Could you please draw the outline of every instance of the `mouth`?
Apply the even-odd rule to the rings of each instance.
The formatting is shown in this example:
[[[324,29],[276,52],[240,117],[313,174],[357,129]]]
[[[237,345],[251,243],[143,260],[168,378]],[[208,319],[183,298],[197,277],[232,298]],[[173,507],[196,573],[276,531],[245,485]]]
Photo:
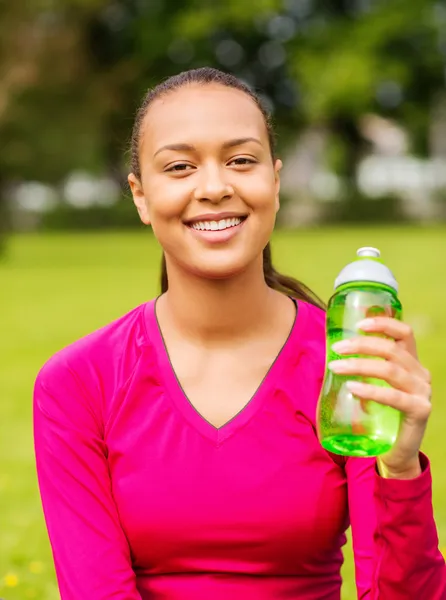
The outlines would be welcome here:
[[[199,220],[196,220],[186,223],[187,226],[196,231],[224,231],[231,228],[237,227],[247,219],[246,215],[242,216],[237,216],[221,218],[212,220],[203,218]]]
[[[213,219],[203,215],[197,219],[185,223],[188,229],[195,237],[208,244],[221,244],[229,241],[241,231],[248,217],[247,215],[236,216],[232,215],[222,217],[222,215],[217,216]]]

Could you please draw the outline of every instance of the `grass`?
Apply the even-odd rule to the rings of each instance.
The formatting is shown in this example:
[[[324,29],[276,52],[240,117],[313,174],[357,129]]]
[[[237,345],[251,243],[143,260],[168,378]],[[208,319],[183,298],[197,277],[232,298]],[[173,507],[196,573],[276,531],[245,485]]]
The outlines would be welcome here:
[[[0,411],[0,596],[6,600],[55,600],[58,596],[51,556],[40,505],[34,468],[31,416],[32,385],[38,369],[49,356],[61,347],[119,316],[157,294],[159,250],[152,236],[138,231],[129,233],[29,236],[16,236],[11,241],[8,256],[0,265],[0,388],[2,393]],[[446,374],[444,356],[446,333],[446,228],[427,229],[411,227],[402,229],[380,228],[326,229],[276,234],[273,244],[275,262],[280,269],[301,279],[327,300],[330,295],[334,278],[342,266],[351,260],[357,246],[377,245],[400,281],[400,294],[405,310],[405,318],[416,330],[421,361],[432,371],[434,382],[434,409],[425,439],[424,449],[431,458],[434,481],[434,504],[441,545],[446,547],[446,481],[444,431],[446,420]],[[343,599],[352,600],[356,597],[350,551],[347,547],[344,574]]]

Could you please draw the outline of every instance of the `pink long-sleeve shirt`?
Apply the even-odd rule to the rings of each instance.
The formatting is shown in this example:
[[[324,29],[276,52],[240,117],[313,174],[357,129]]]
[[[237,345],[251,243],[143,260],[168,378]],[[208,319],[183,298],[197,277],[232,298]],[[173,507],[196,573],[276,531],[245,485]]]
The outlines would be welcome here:
[[[217,429],[197,413],[183,392],[170,363],[156,319],[154,300],[55,354],[40,371],[35,385],[34,416],[38,477],[62,600],[340,600],[342,551],[347,526],[352,526],[358,598],[370,600],[446,600],[446,570],[438,545],[431,500],[431,477],[428,459],[421,455],[423,473],[415,480],[386,480],[377,475],[374,459],[345,458],[329,454],[319,444],[315,429],[316,406],[323,376],[325,359],[325,320],[323,311],[299,300],[296,320],[287,342],[252,399],[231,421]]]

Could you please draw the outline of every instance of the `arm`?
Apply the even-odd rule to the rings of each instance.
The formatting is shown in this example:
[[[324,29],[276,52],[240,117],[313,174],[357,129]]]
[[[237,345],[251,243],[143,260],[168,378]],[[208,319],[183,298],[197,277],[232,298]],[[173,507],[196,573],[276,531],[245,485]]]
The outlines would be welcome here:
[[[446,600],[446,569],[444,561],[438,550],[438,540],[433,515],[431,493],[431,477],[428,460],[419,452],[431,411],[431,375],[419,362],[414,335],[410,325],[389,317],[377,317],[358,322],[358,329],[375,335],[361,336],[334,344],[333,348],[341,353],[355,357],[333,362],[333,371],[344,374],[360,376],[364,380],[347,382],[350,392],[363,401],[374,401],[398,410],[402,416],[397,437],[390,449],[376,460],[364,459],[347,461],[347,471],[350,489],[349,495],[352,527],[354,531],[355,559],[359,575],[358,584],[359,598],[391,600]],[[389,386],[380,386],[365,382],[370,377],[385,381]]]
[[[47,364],[37,378],[34,393],[34,431],[37,471],[44,512],[54,557],[57,576],[62,600],[141,600],[136,588],[136,579],[132,567],[129,546],[120,524],[117,509],[113,500],[106,456],[107,449],[102,437],[102,428],[100,420],[82,385],[68,367],[52,363]]]
[[[420,455],[422,474],[412,480],[383,479],[377,472],[374,459],[348,458],[346,464],[349,494],[349,506],[352,531],[358,600],[446,600],[446,566],[438,547],[438,539],[433,513],[431,493],[431,476],[429,463],[425,455]]]

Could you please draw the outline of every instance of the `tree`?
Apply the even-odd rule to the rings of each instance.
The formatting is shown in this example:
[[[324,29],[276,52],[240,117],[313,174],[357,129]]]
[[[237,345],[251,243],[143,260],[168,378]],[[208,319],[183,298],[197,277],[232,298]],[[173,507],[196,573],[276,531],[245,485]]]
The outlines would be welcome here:
[[[317,0],[259,0],[255,2],[194,0],[185,3],[174,0],[58,0],[47,6],[37,0],[33,3],[0,3],[0,135],[7,152],[0,154],[0,180],[31,179],[57,183],[70,171],[77,168],[107,172],[125,182],[126,145],[130,135],[134,113],[147,88],[180,70],[210,64],[233,72],[262,92],[268,105],[273,109],[282,148],[307,124],[324,124],[343,149],[342,170],[354,196],[354,171],[364,143],[358,125],[360,116],[374,110],[402,122],[412,134],[417,152],[427,152],[427,117],[437,93],[444,88],[444,32],[446,23],[444,7],[433,0]]]
[[[8,221],[5,191],[15,181],[35,179],[56,184],[70,170],[81,164],[92,168],[101,161],[100,148],[102,141],[97,123],[100,106],[91,95],[90,87],[79,85],[88,73],[88,61],[83,48],[83,25],[85,17],[84,3],[79,0],[79,8],[73,5],[67,5],[66,10],[43,9],[39,2],[0,2],[0,137],[4,150],[0,155],[0,230],[3,239],[6,232]],[[70,11],[75,12],[76,18],[70,21]],[[90,1],[89,10],[95,8]]]
[[[290,70],[302,88],[301,109],[307,122],[325,124],[344,146],[344,174],[353,182],[357,161],[364,143],[357,124],[361,116],[375,111],[393,118],[404,125],[414,138],[414,151],[425,154],[428,149],[428,121],[431,110],[440,90],[444,90],[445,51],[439,52],[446,22],[446,10],[431,0],[411,0],[410,4],[402,0],[385,0],[346,2],[313,2],[313,8],[306,18],[301,35],[290,41]]]

